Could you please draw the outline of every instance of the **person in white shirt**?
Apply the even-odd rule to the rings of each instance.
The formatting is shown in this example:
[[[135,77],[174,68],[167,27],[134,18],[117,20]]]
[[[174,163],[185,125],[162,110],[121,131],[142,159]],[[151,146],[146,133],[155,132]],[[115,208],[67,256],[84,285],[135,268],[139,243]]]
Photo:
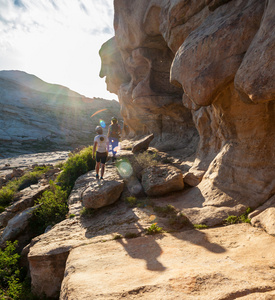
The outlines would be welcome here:
[[[103,130],[101,126],[97,126],[96,129],[97,136],[95,136],[94,140],[93,151],[93,155],[96,159],[96,168],[95,166],[96,173],[96,177],[98,180],[99,176],[99,171],[101,165],[101,175],[100,179],[104,179],[103,178],[105,167],[106,160],[108,156],[108,154],[109,144],[107,136],[103,135]],[[95,155],[96,152],[96,157]]]

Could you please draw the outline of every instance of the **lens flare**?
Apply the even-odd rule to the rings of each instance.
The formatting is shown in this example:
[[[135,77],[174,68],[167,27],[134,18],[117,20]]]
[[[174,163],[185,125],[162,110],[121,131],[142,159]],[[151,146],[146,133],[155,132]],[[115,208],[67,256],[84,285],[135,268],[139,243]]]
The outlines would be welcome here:
[[[125,178],[129,178],[133,173],[133,169],[129,161],[125,160],[122,160],[117,163],[117,168],[119,173],[121,177]]]
[[[149,220],[152,222],[156,220],[156,215],[150,215]]]
[[[135,177],[128,179],[127,187],[129,191],[132,195],[137,195],[142,192],[142,187],[140,183],[136,177]]]
[[[106,109],[102,109],[97,111],[92,115],[91,114],[91,118],[97,114],[103,111],[108,110]]]
[[[101,118],[99,122],[101,127],[104,128],[106,127],[106,124]]]

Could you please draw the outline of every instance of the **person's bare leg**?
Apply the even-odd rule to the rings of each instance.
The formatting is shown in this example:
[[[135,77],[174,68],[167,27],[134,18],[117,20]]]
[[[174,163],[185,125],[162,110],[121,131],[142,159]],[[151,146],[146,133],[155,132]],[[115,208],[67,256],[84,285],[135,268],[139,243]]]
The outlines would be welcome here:
[[[99,174],[100,162],[96,162],[96,169],[95,167],[96,171],[96,175],[98,175]]]
[[[103,178],[104,173],[105,169],[105,164],[101,164],[101,177]]]

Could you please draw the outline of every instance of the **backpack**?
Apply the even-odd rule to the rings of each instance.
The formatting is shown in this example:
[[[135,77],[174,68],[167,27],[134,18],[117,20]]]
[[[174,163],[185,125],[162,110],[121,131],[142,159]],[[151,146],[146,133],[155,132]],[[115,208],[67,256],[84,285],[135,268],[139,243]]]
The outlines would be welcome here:
[[[110,125],[109,130],[108,138],[109,137],[120,138],[120,130],[121,132],[119,124],[115,123],[117,124],[114,124]]]

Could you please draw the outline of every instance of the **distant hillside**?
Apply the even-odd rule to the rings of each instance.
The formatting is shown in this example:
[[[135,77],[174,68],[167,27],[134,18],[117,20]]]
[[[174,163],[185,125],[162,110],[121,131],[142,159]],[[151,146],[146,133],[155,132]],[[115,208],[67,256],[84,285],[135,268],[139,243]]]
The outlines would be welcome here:
[[[0,71],[0,151],[1,157],[9,157],[21,154],[60,150],[70,150],[81,145],[87,145],[91,144],[95,134],[94,130],[101,120],[108,126],[113,115],[120,117],[120,106],[118,102],[114,100],[108,100],[96,98],[87,98],[62,86],[49,84],[45,82],[33,75],[18,71]],[[97,111],[101,111],[95,115],[91,118]]]
[[[41,92],[49,93],[60,94],[72,97],[83,97],[83,96],[73,91],[68,88],[61,85],[55,84],[51,84],[44,81],[37,77],[37,76],[26,73],[26,72],[14,70],[10,71],[2,70],[4,71],[0,71],[0,78],[4,79],[8,79],[15,82],[19,84]]]

